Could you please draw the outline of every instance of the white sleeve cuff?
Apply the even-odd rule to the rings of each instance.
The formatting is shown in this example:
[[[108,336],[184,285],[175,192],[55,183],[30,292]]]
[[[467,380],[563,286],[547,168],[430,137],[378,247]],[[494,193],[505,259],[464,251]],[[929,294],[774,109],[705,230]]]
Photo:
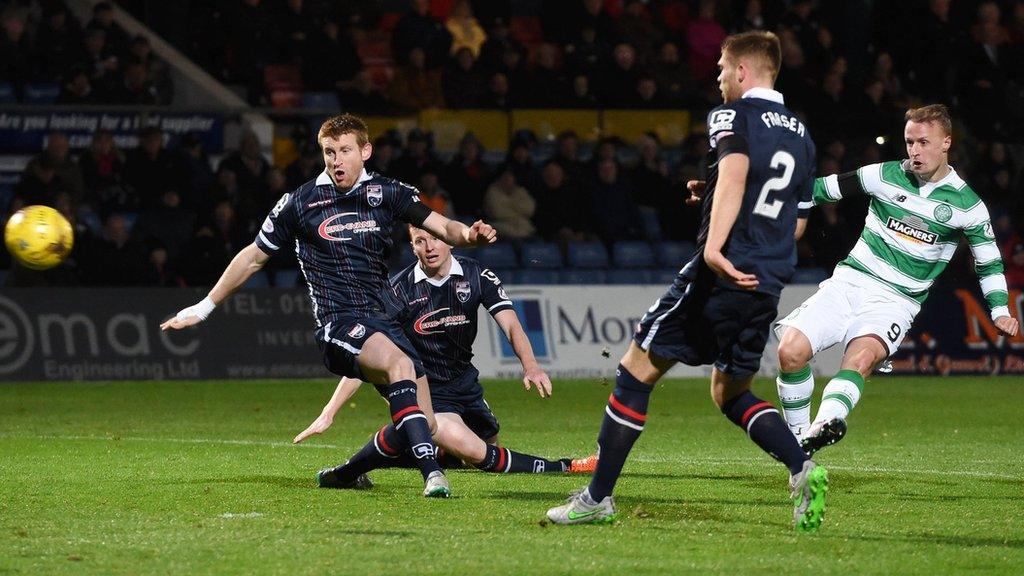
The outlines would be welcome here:
[[[998,306],[991,309],[991,317],[993,321],[1000,317],[1005,316],[1009,316],[1009,310],[1008,306]]]

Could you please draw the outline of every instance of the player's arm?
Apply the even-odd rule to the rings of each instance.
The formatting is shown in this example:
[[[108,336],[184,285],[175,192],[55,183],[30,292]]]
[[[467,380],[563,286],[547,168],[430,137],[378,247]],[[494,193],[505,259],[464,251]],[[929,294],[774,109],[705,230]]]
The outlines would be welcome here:
[[[339,382],[330,400],[323,409],[319,417],[293,439],[293,443],[297,444],[311,436],[321,434],[332,425],[334,417],[340,409],[355,393],[363,382],[358,379],[343,377]]]
[[[724,255],[722,251],[740,211],[745,190],[746,177],[749,170],[749,157],[746,153],[746,142],[742,139],[742,154],[740,142],[729,142],[733,135],[719,141],[719,147],[728,146],[736,147],[736,151],[728,152],[720,151],[720,158],[718,164],[718,175],[710,219],[708,235],[704,251],[704,259],[712,270],[721,278],[741,289],[752,290],[757,287],[758,281],[755,275],[743,273],[736,269]]]
[[[861,167],[860,169],[839,174],[834,174],[820,178],[814,180],[812,197],[813,205],[820,205],[826,203],[834,203],[846,197],[853,195],[870,195],[870,191],[864,187],[861,174],[866,170],[880,170],[880,164]]]
[[[1008,304],[1008,292],[1006,280],[1003,274],[1004,268],[987,210],[981,206],[982,215],[974,225],[964,229],[964,236],[968,239],[974,260],[975,271],[979,278],[980,285],[991,311],[991,316],[996,327],[1003,333],[1011,337],[1017,335],[1019,328],[1019,322],[1010,315]]]
[[[228,265],[215,285],[204,299],[198,303],[181,310],[172,318],[161,324],[161,330],[180,329],[197,324],[205,320],[220,303],[241,286],[254,274],[263,268],[270,256],[261,249],[256,243],[252,243],[237,254]]]
[[[420,227],[428,231],[436,237],[452,246],[484,245],[497,241],[497,231],[491,226],[480,220],[475,221],[472,226],[467,226],[459,221],[450,219],[438,213],[431,211]]]
[[[512,346],[514,352],[521,362],[524,373],[523,383],[526,390],[530,389],[534,384],[541,397],[549,397],[552,392],[552,385],[548,376],[541,368],[536,360],[529,340],[514,310],[509,308],[498,312],[492,317],[502,330]]]
[[[794,235],[794,240],[800,240],[804,234],[806,230],[807,224],[807,217],[801,217],[797,219]]]

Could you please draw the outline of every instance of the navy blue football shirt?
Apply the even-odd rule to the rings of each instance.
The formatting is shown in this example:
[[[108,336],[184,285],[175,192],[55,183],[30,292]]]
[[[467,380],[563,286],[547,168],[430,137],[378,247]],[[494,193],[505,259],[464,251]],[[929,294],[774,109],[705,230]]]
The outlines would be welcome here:
[[[346,194],[339,191],[326,171],[293,192],[283,195],[264,222],[255,242],[268,255],[293,245],[301,269],[309,288],[314,317],[318,328],[339,320],[343,316],[384,316],[388,278],[387,261],[392,248],[392,230],[410,219],[413,205],[419,203],[418,192],[415,188],[393,179],[369,173],[364,170],[354,186]]]
[[[477,320],[478,307],[483,306],[493,316],[503,310],[512,310],[513,306],[498,278],[491,270],[482,267],[479,262],[470,258],[453,255],[449,275],[442,279],[429,278],[416,262],[398,273],[391,280],[398,309],[397,318],[419,355],[431,385],[442,384],[455,380],[469,369],[473,357],[472,346],[476,338],[478,325]]]
[[[732,152],[746,153],[749,158],[749,169],[741,208],[722,254],[741,272],[755,274],[759,282],[758,291],[778,296],[795,269],[797,258],[794,236],[797,218],[805,217],[812,205],[811,196],[816,169],[815,146],[805,125],[785,106],[781,92],[764,88],[755,88],[746,92],[741,99],[724,104],[712,110],[707,118],[711,148],[707,158],[706,188],[703,215],[698,239],[699,255],[706,243],[719,159]],[[719,286],[730,287],[722,281],[718,280]]]

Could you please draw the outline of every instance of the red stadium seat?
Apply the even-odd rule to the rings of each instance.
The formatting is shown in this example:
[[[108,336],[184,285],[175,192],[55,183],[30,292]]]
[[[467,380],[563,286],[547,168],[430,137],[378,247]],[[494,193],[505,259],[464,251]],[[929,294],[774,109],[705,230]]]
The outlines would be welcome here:
[[[278,89],[270,91],[270,98],[271,106],[275,108],[297,108],[302,106],[302,100],[303,92],[294,89],[286,88],[284,89]]]
[[[288,65],[269,65],[264,70],[264,81],[267,88],[271,91],[279,89],[288,89],[301,90],[303,83],[300,69],[296,66]]]
[[[543,41],[543,33],[539,19],[535,17],[525,16],[512,16],[510,23],[510,35],[524,45],[529,45],[536,44]]]
[[[370,40],[360,43],[358,47],[359,56],[365,66],[385,66],[392,65],[394,61],[392,55],[390,42],[385,39],[380,40]]]

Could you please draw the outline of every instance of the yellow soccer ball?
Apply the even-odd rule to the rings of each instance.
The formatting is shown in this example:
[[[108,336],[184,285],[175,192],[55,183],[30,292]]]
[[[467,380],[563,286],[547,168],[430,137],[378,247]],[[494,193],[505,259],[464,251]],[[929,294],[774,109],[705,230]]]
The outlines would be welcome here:
[[[73,247],[74,237],[72,227],[65,217],[52,207],[34,205],[23,208],[11,216],[6,225],[4,233],[5,244],[9,252],[19,263],[28,268],[39,270],[49,269],[63,262]]]

